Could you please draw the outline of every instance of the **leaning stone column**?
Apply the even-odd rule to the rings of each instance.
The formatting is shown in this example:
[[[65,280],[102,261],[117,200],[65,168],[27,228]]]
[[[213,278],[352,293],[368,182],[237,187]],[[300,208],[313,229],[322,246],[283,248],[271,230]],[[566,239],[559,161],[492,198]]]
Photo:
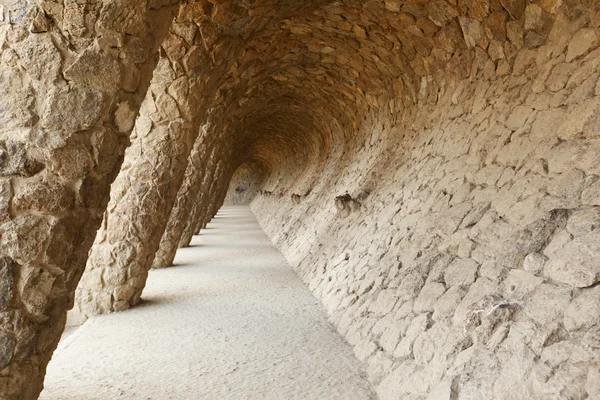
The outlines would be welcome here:
[[[212,156],[201,188],[201,194],[198,199],[194,212],[185,222],[185,226],[177,244],[177,248],[183,248],[189,246],[189,245],[194,234],[195,222],[199,218],[199,214],[203,213],[207,208],[210,195],[212,191],[214,179],[219,163],[219,151],[217,154]]]
[[[126,309],[138,303],[150,268],[178,190],[183,180],[188,158],[198,133],[203,112],[199,108],[200,101],[194,94],[199,92],[195,86],[196,77],[189,76],[178,62],[186,53],[198,51],[197,47],[185,48],[182,40],[173,40],[171,35],[164,46],[169,57],[162,57],[156,70],[149,90],[136,123],[131,147],[127,150],[123,166],[112,188],[109,206],[91,252],[86,269],[77,293],[77,300],[81,312],[87,316]],[[169,43],[176,41],[180,46],[174,50]]]
[[[189,221],[189,225],[185,229],[190,229],[191,235],[199,235],[202,229],[206,228],[206,226],[209,221],[205,221],[206,217],[203,216],[207,213],[203,212],[206,206],[205,205],[208,201],[209,194],[208,190],[200,199],[200,200],[195,208],[194,208],[192,216]],[[182,242],[178,246],[182,248],[190,245]],[[210,188],[209,184],[206,186]]]
[[[206,226],[215,216],[218,210],[215,206],[219,193],[219,189],[224,167],[223,161],[219,161],[216,169],[211,177],[210,189],[206,194],[206,196],[203,202],[203,207],[198,210],[198,215],[195,221],[192,232],[198,232],[206,227]]]
[[[199,206],[195,212],[196,218],[190,221],[193,224],[189,228],[194,235],[199,235],[202,229],[205,229],[207,225],[211,218],[207,218],[206,213],[202,213],[202,208]],[[185,247],[183,242],[180,247]]]
[[[155,256],[152,267],[155,268],[162,268],[171,266],[178,248],[178,245],[192,211],[197,202],[201,190],[204,189],[203,182],[206,175],[207,165],[210,160],[214,159],[215,147],[211,144],[207,143],[207,135],[206,128],[202,128],[201,134],[198,138],[190,155],[188,164],[185,175],[184,181],[179,190],[176,202],[172,209],[167,225],[162,236],[159,248]]]
[[[210,219],[214,218],[214,217],[222,206],[226,196],[233,173],[230,165],[226,165],[224,164],[216,177],[215,185],[213,193],[213,197],[211,201],[208,216],[209,214]]]
[[[202,229],[205,229],[207,225],[210,220],[205,216],[201,217],[197,217],[197,218],[193,220],[193,231],[195,235],[199,235]],[[201,212],[201,209],[199,208],[194,215],[198,216]]]
[[[19,1],[0,1],[0,154],[0,315],[0,398],[10,400],[32,400],[41,392],[46,367],[64,328],[67,310],[72,307],[74,292],[84,267],[87,255],[107,204],[110,185],[118,170],[137,113],[156,63],[156,51],[176,11],[174,7],[144,0],[121,0],[62,2],[23,0]],[[123,13],[124,9],[136,11]]]
[[[219,179],[217,183],[217,187],[215,191],[215,200],[212,207],[210,215],[211,215],[211,220],[215,216],[223,205],[226,197],[233,174],[232,168],[229,165],[224,173],[224,177]]]
[[[222,205],[226,195],[231,174],[222,172],[228,168],[224,162],[229,158],[221,156],[216,167],[210,177],[211,181],[208,189],[204,194],[204,196],[198,204],[194,215],[188,221],[188,223],[179,243],[179,248],[188,247],[194,234],[199,234],[201,229],[204,229],[208,223],[212,220]]]

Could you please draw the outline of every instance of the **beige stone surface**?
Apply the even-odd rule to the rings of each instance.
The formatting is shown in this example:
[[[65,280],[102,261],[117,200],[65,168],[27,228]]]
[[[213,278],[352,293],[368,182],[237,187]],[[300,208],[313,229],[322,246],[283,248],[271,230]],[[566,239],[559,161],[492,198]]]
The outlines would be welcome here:
[[[101,228],[98,232],[77,292],[78,310],[88,316],[114,311],[121,311],[138,304],[150,268],[178,190],[182,182],[193,144],[198,136],[202,112],[197,99],[190,91],[197,79],[178,69],[177,63],[167,57],[162,57],[157,65],[149,90],[143,103],[120,172],[111,188],[111,198]]]
[[[256,164],[251,165],[245,164],[241,164],[236,170],[230,181],[226,197],[224,201],[224,205],[240,205],[249,204],[258,194],[262,183],[264,179],[264,175],[265,171],[258,169]]]
[[[124,121],[134,118],[145,94],[157,59],[157,50],[176,11],[169,1],[157,3],[140,0],[68,3],[44,1],[4,1],[0,3],[0,227],[0,269],[2,277],[0,332],[0,399],[34,400],[41,389],[46,366],[64,328],[67,309],[72,306],[75,288],[84,268],[88,252],[108,201],[109,187],[119,168],[132,126]],[[126,112],[115,113],[117,103]],[[118,10],[137,10],[133,13],[122,13]],[[107,43],[109,37],[119,39]]]
[[[261,230],[247,206],[229,206],[222,209],[206,231],[192,239],[192,247],[180,250],[175,260],[178,267],[151,271],[142,306],[125,312],[91,318],[61,343],[49,366],[45,387],[40,399],[48,400],[95,399],[99,400],[130,399],[176,400],[189,399],[284,399],[311,400],[334,399],[363,400],[375,399],[359,362],[328,320],[325,312]]]
[[[318,174],[310,175],[311,164],[289,164],[274,153],[270,161],[276,165],[252,206],[263,228],[314,293],[324,303],[334,323],[366,364],[368,373],[381,399],[593,398],[598,349],[589,343],[597,334],[592,322],[596,314],[595,288],[598,283],[595,190],[598,177],[596,133],[589,113],[600,101],[593,89],[599,80],[600,60],[595,52],[597,29],[588,27],[585,11],[577,18],[572,7],[547,3],[501,2],[512,18],[504,30],[508,38],[501,59],[497,48],[488,47],[493,64],[479,49],[487,48],[478,41],[493,32],[479,33],[479,17],[467,16],[458,22],[467,47],[476,49],[467,77],[437,81],[438,74],[423,76],[412,100],[392,103],[385,95],[367,97],[364,115],[345,107],[349,120],[365,115],[349,137],[347,127],[330,122],[326,130],[336,132],[341,143],[354,143],[339,153],[328,152]],[[358,210],[340,213],[340,195],[361,201]],[[584,341],[587,352],[570,352]],[[307,168],[300,179],[290,177],[301,168]],[[441,10],[436,8],[435,23],[442,24]],[[545,38],[539,46],[530,31]],[[483,25],[496,23],[489,14]]]
[[[152,260],[157,267],[170,265],[177,247],[186,247],[222,206],[237,168],[244,163],[265,173],[252,206],[264,230],[326,309],[336,327],[352,345],[381,399],[428,399],[590,398],[596,395],[599,357],[594,289],[600,280],[597,222],[600,174],[599,120],[600,100],[600,8],[591,0],[422,0],[196,1],[182,3],[172,24],[170,1],[108,0],[101,3],[83,0],[75,3],[12,1],[0,3],[0,85],[7,96],[0,96],[0,312],[7,313],[0,323],[0,394],[9,399],[36,398],[47,361],[56,343],[102,215],[107,215],[89,263],[111,268],[89,268],[83,281],[94,285],[78,292],[93,311],[123,309],[139,301]],[[166,128],[198,118],[190,135],[176,134]],[[133,124],[137,133],[118,173]],[[192,139],[201,125],[207,142]],[[107,211],[109,186],[116,176],[111,203]],[[163,62],[155,69],[159,44]],[[141,138],[154,150],[142,151]],[[144,94],[148,100],[140,114],[139,109]],[[151,74],[155,83],[147,92]]]
[[[217,150],[212,142],[208,142],[209,136],[204,126],[199,136],[196,141],[188,159],[188,163],[183,182],[180,187],[178,192],[157,250],[152,265],[153,268],[164,268],[172,265],[181,237],[186,227],[186,224],[192,213],[194,206],[201,204],[200,193],[209,187],[205,183],[209,176],[210,164],[214,162]]]

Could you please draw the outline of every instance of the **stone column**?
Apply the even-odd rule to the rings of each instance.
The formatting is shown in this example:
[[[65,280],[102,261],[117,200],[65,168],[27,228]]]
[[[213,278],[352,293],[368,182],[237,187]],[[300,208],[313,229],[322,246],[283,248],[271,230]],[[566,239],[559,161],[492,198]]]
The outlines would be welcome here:
[[[186,220],[184,229],[177,244],[177,248],[183,248],[189,246],[192,238],[195,233],[195,222],[199,220],[200,215],[205,213],[207,209],[210,196],[211,195],[216,175],[218,171],[218,167],[220,164],[218,154],[221,152],[217,152],[215,158],[211,158],[201,189],[201,194],[198,198],[194,213]]]
[[[189,233],[199,234],[200,230],[205,228],[208,223],[213,219],[223,204],[231,178],[230,168],[223,162],[217,166],[217,169],[214,174],[210,189],[207,193],[207,197],[204,203],[204,207],[198,209],[198,214],[196,219],[192,219],[193,225],[190,225],[190,229]],[[184,235],[183,239],[188,240],[187,243],[182,241],[179,247],[184,247],[188,246],[191,240],[191,236]]]
[[[42,388],[46,366],[64,329],[67,310],[72,307],[74,292],[84,267],[87,255],[107,204],[110,185],[118,170],[136,116],[157,60],[156,51],[176,11],[175,7],[144,0],[123,0],[60,2],[22,0],[0,2],[0,173],[0,348],[0,397],[4,399],[35,400]],[[136,10],[123,14],[123,9]]]
[[[175,40],[172,32],[163,46],[168,56],[161,58],[137,120],[131,146],[126,152],[124,164],[112,188],[109,206],[91,252],[86,269],[77,293],[77,300],[81,312],[90,315],[123,310],[135,305],[139,302],[152,262],[183,179],[189,156],[199,131],[203,113],[200,107],[201,101],[194,95],[201,92],[196,86],[196,76],[189,76],[179,62],[186,54],[198,52],[198,47],[185,47],[183,39]],[[175,48],[173,42],[179,44]]]
[[[207,164],[213,159],[216,150],[212,144],[207,142],[207,135],[206,128],[203,128],[200,135],[196,141],[193,149],[190,155],[183,184],[181,186],[177,195],[177,199],[173,207],[166,227],[161,240],[159,248],[155,256],[152,267],[155,268],[162,268],[171,266],[178,248],[179,241],[185,229],[186,224],[198,199],[199,194],[204,187],[203,182],[207,174]]]
[[[201,214],[201,209],[198,209],[196,214],[197,218],[196,219],[191,222],[193,222],[193,226],[192,231],[193,231],[195,235],[199,235],[202,229],[205,229],[207,225],[210,221],[212,217],[210,219],[206,213],[202,215],[199,217],[197,217]]]
[[[225,171],[223,178],[219,179],[216,191],[216,200],[213,205],[211,212],[211,219],[215,216],[223,205],[225,201],[229,187],[233,174],[232,167],[228,166]]]

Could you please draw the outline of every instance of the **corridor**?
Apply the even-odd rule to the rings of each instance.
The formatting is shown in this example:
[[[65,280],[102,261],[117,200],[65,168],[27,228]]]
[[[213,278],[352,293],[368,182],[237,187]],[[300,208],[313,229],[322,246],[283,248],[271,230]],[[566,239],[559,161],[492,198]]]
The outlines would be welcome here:
[[[41,400],[129,399],[133,400],[200,399],[300,399],[304,400],[351,399],[364,400],[375,398],[351,350],[328,321],[320,305],[287,264],[284,258],[270,243],[247,206],[224,206],[202,234],[194,238],[190,247],[179,250],[173,269],[151,270],[141,306],[126,311],[92,318],[62,341],[49,364]]]

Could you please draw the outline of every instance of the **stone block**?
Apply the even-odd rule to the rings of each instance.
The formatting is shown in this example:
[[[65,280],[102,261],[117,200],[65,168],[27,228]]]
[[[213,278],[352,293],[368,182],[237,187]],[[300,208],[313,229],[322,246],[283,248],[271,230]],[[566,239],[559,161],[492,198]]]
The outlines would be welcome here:
[[[444,275],[444,280],[447,287],[456,286],[460,286],[467,287],[475,281],[479,264],[475,261],[471,259],[457,259],[449,265]]]
[[[582,288],[590,286],[600,281],[600,234],[594,231],[579,237],[575,238],[563,246],[559,252],[555,253],[546,265],[544,269],[544,275],[558,281],[574,287],[578,287]]]
[[[570,62],[576,58],[581,56],[587,53],[591,49],[595,47],[599,44],[599,38],[595,30],[591,28],[585,28],[576,32],[569,43],[565,60],[566,62]]]
[[[576,295],[574,299],[564,312],[564,327],[570,332],[582,329],[588,329],[597,323],[600,318],[600,286],[596,286],[594,287],[582,289],[580,293]]]
[[[414,310],[419,313],[433,311],[438,298],[444,294],[446,290],[445,286],[442,283],[433,283],[427,284],[423,287],[414,303]]]
[[[600,227],[600,208],[585,208],[574,211],[569,217],[566,228],[575,237],[582,236],[591,232]]]
[[[528,298],[523,307],[523,312],[539,326],[547,325],[561,317],[563,313],[571,301],[571,290],[565,287],[552,284],[545,283],[538,286]]]

